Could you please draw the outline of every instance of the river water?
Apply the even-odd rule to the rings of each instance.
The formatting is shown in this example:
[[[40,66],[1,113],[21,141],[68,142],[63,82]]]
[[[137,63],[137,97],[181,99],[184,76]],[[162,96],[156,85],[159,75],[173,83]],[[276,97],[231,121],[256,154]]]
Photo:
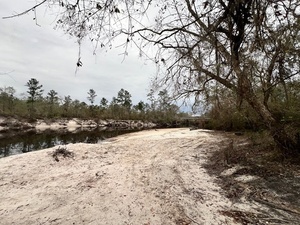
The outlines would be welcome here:
[[[90,131],[86,130],[71,132],[67,130],[61,129],[57,131],[50,130],[46,130],[42,132],[32,131],[22,134],[0,139],[0,158],[9,156],[43,149],[53,147],[59,145],[63,145],[71,143],[98,143],[108,138],[114,137],[119,135],[137,131],[138,130],[111,129],[105,130],[101,130],[101,128]]]

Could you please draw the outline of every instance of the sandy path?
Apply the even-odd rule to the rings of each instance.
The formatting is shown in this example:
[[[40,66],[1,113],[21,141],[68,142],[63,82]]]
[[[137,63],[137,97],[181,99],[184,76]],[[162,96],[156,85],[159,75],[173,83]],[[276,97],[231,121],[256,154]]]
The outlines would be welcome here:
[[[221,215],[220,211],[232,207],[232,203],[221,194],[222,190],[214,183],[214,179],[208,175],[203,167],[208,153],[217,148],[216,143],[220,142],[222,137],[214,133],[205,132],[200,130],[191,131],[187,129],[166,129],[155,131],[144,131],[125,135],[97,145],[89,144],[73,144],[67,145],[67,149],[74,152],[75,158],[61,158],[57,163],[50,155],[55,148],[0,159],[0,224],[76,224],[80,224],[145,225],[176,224],[184,225],[193,224],[234,224],[231,218]]]

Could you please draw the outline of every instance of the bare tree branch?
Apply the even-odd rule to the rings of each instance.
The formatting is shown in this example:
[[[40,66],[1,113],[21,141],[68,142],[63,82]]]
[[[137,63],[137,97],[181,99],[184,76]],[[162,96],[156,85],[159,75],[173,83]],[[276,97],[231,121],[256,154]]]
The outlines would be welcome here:
[[[17,17],[22,16],[28,13],[29,13],[29,12],[34,10],[48,1],[49,0],[43,0],[43,1],[37,4],[29,9],[24,11],[24,12],[19,13],[15,15],[2,17],[2,19],[8,19]]]

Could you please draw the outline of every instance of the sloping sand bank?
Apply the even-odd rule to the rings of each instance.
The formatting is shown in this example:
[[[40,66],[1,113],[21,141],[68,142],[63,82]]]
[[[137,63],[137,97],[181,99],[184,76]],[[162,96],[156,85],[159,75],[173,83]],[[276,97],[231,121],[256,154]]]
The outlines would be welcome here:
[[[104,224],[119,225],[124,224],[142,225],[179,224],[183,225],[194,224],[235,224],[232,219],[223,215],[220,211],[242,206],[233,204],[222,195],[222,191],[215,183],[213,177],[209,176],[203,167],[210,152],[215,150],[223,138],[218,134],[209,131],[182,129],[165,129],[161,130],[143,131],[121,136],[99,144],[70,144],[65,147],[74,153],[74,158],[60,157],[56,161],[51,155],[58,147],[0,159],[0,224],[47,224],[87,224],[100,225]],[[253,210],[249,203],[247,210]]]

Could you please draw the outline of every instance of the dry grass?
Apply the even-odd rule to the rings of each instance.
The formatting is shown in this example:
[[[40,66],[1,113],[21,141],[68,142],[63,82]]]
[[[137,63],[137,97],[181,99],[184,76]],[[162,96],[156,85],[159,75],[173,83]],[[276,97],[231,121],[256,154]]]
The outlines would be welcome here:
[[[52,154],[52,156],[55,160],[55,161],[59,162],[60,160],[59,161],[59,156],[62,156],[63,158],[70,157],[68,158],[72,158],[74,157],[74,153],[66,149],[68,148],[59,146]]]
[[[300,186],[300,158],[291,158],[287,157],[279,150],[275,146],[269,135],[265,132],[259,133],[249,133],[242,136],[237,136],[231,132],[226,134],[227,140],[221,143],[219,151],[212,154],[208,165],[207,166],[208,171],[219,177],[219,184],[225,191],[227,197],[234,201],[241,201],[244,199],[255,201],[272,209],[272,214],[269,212],[262,212],[262,215],[250,215],[229,212],[223,212],[227,215],[231,215],[235,220],[240,222],[251,221],[252,224],[266,224],[266,222],[277,224],[295,224],[294,221],[300,221],[300,192],[298,191]],[[249,182],[240,182],[235,178],[246,175],[259,177],[259,179]],[[241,166],[234,173],[228,176],[221,176],[222,172],[237,165]],[[284,221],[288,223],[274,222],[274,218],[278,221]]]

